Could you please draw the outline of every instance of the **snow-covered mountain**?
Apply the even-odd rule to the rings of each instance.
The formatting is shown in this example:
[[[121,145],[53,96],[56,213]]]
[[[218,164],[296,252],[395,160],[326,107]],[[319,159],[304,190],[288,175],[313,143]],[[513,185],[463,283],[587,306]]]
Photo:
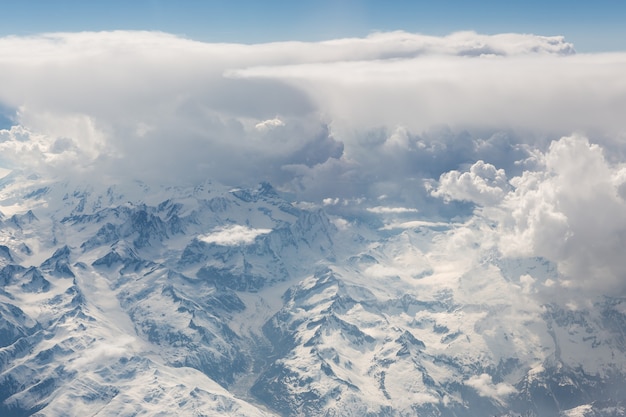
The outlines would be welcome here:
[[[284,199],[266,182],[255,188],[230,188],[209,182],[191,188],[153,188],[139,182],[103,188],[51,181],[14,172],[0,182],[0,416],[87,416],[164,415],[297,416],[626,416],[626,299],[605,297],[566,304],[535,295],[532,284],[558,279],[557,266],[542,258],[510,259],[471,242],[463,233],[486,226],[479,224],[405,222],[403,227],[383,227],[358,217],[345,219]]]

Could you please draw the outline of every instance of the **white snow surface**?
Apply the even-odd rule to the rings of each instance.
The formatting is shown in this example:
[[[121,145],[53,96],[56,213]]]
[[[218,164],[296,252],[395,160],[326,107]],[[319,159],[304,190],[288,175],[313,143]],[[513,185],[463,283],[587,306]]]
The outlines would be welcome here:
[[[626,373],[624,330],[626,300],[610,299],[589,300],[589,306],[561,306],[537,297],[534,289],[556,277],[555,266],[543,259],[507,259],[495,251],[484,224],[443,222],[420,218],[418,210],[402,207],[403,223],[393,219],[398,209],[370,209],[387,225],[382,228],[326,215],[285,201],[266,183],[254,189],[224,187],[210,182],[191,188],[159,188],[137,183],[108,186],[61,183],[13,172],[0,179],[0,242],[10,253],[0,260],[0,308],[13,308],[14,317],[2,317],[0,332],[8,328],[0,342],[0,389],[3,411],[15,410],[49,416],[198,415],[251,416],[288,415],[436,415],[445,409],[464,416],[473,400],[488,405],[490,412],[506,415],[527,386],[548,386],[551,371],[577,370],[559,377],[561,386],[576,386],[575,375],[600,379]],[[573,417],[589,413],[592,406],[581,403],[562,414]]]

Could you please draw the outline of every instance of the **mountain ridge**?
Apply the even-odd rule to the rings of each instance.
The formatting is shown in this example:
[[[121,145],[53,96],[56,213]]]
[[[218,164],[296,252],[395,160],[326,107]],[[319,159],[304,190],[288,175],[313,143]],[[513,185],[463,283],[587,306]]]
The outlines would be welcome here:
[[[207,181],[199,186],[162,188],[136,183],[99,189],[16,175],[3,178],[0,193],[4,215],[0,220],[0,409],[3,415],[200,415],[267,416],[271,415],[472,416],[486,415],[567,416],[625,415],[625,406],[619,397],[626,372],[626,300],[618,297],[596,298],[590,306],[573,308],[536,298],[528,291],[531,280],[545,282],[559,274],[553,263],[541,258],[509,259],[471,244],[466,252],[449,252],[457,238],[455,225],[429,227],[428,223],[393,231],[330,216],[318,208],[305,209],[284,199],[270,184],[232,188]]]

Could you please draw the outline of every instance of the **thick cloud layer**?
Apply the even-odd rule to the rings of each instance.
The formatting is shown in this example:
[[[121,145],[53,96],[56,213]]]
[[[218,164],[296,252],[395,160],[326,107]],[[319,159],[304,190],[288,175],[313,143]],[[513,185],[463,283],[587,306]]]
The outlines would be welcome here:
[[[64,33],[0,39],[0,103],[3,109],[14,109],[20,137],[33,136],[27,140],[13,140],[16,132],[3,132],[3,165],[17,166],[26,164],[64,176],[68,169],[120,177],[181,181],[209,177],[226,182],[242,183],[251,178],[266,179],[300,192],[315,189],[318,181],[338,173],[352,188],[390,171],[385,166],[401,164],[399,175],[417,177],[432,169],[423,161],[437,152],[446,165],[433,170],[456,168],[460,160],[456,155],[481,144],[459,135],[464,127],[488,128],[492,131],[518,126],[531,130],[593,128],[618,129],[618,110],[626,90],[622,75],[626,58],[620,55],[578,56],[563,38],[510,34],[486,36],[469,32],[433,37],[398,32],[374,34],[364,39],[344,39],[314,43],[289,42],[253,45],[201,43],[162,33],[138,32],[109,32],[101,33]],[[441,128],[432,137],[422,134],[433,126],[450,126],[456,134]],[[372,159],[373,149],[385,153],[380,163]],[[397,179],[388,174],[382,183],[393,183]]]
[[[250,184],[265,180],[298,198],[347,213],[351,208],[370,208],[361,215],[376,218],[395,216],[393,224],[413,224],[426,218],[439,221],[474,215],[498,226],[491,239],[506,256],[544,256],[557,262],[563,277],[560,287],[621,289],[626,267],[621,266],[619,250],[625,244],[626,148],[626,53],[579,55],[563,38],[513,34],[488,36],[467,32],[435,37],[398,32],[372,34],[366,38],[311,43],[289,42],[252,45],[202,43],[162,33],[138,32],[107,32],[103,33],[63,33],[0,39],[0,114],[0,168],[23,168],[62,178],[77,176],[94,181],[116,182],[137,179],[165,184],[190,183],[208,178],[231,185]],[[590,277],[607,277],[594,284]]]

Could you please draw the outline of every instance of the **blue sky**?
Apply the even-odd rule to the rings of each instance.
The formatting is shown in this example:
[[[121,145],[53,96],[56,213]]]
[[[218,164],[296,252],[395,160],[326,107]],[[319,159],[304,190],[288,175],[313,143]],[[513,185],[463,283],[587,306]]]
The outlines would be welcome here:
[[[68,0],[22,0],[3,3],[1,7],[2,20],[0,35],[22,35],[59,31],[93,31],[123,29],[140,30],[156,30],[178,34],[201,41],[254,43],[287,40],[320,40],[341,37],[364,36],[373,31],[403,30],[435,35],[442,35],[461,30],[472,30],[488,34],[507,32],[531,33],[543,35],[563,35],[581,52],[626,50],[626,2],[618,0],[601,0],[592,2],[552,1],[480,1],[474,2],[458,0],[436,1],[379,1],[369,0],[267,1],[178,0],[90,1]]]

